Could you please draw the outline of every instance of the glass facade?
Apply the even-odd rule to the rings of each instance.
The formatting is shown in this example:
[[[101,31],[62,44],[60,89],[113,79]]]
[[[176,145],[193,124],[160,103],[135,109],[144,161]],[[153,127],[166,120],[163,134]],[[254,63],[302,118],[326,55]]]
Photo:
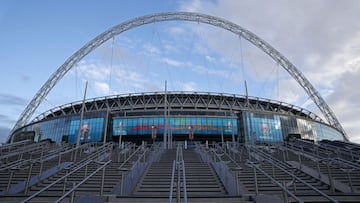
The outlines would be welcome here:
[[[37,123],[25,127],[20,131],[34,131],[35,135],[34,141],[38,141],[46,139],[50,139],[53,141],[60,143],[65,136],[69,143],[76,143],[77,139],[78,132],[80,124],[80,116],[68,116],[45,121]],[[101,141],[103,136],[104,128],[104,121],[105,113],[95,113],[91,114],[85,115],[83,121],[80,133],[80,142],[88,142]]]
[[[302,136],[300,138],[318,141],[323,140],[345,140],[342,134],[335,129],[325,124],[298,117],[257,112],[248,112],[244,111],[235,116],[177,115],[173,115],[168,119],[169,131],[174,135],[188,135],[190,132],[195,135],[207,135],[211,140],[211,136],[218,136],[222,134],[226,136],[236,135],[241,135],[238,139],[242,142],[282,142],[289,134],[296,134]],[[76,143],[80,125],[79,116],[67,116],[39,122],[25,127],[20,130],[23,132],[30,132],[34,134],[34,140],[39,141],[45,139],[49,139],[59,143],[65,140],[70,143]],[[163,136],[165,127],[164,116],[160,116],[149,116],[113,117],[109,122],[109,135],[108,139],[111,140],[120,135],[128,136],[145,135],[150,135],[154,133],[154,128],[157,136]],[[82,125],[80,129],[80,142],[89,142],[102,141],[104,133],[106,112],[95,112],[97,113],[85,114]]]
[[[324,124],[308,120],[290,116],[276,115],[272,114],[258,113],[247,112],[243,114],[245,134],[245,140],[249,142],[279,142],[283,141],[285,137],[291,134],[296,134],[300,135],[302,139],[307,139],[316,141],[327,140],[339,140],[344,141],[345,139],[343,135],[335,129]]]
[[[84,119],[81,126],[80,135],[80,142],[82,143],[91,142],[102,141],[104,125],[104,118],[93,118],[89,119]],[[69,143],[76,143],[77,141],[77,136],[79,132],[80,120],[72,120],[70,124],[69,137],[68,139]]]
[[[246,140],[249,142],[279,142],[283,141],[283,134],[281,126],[280,117],[276,115],[267,114],[251,113],[247,112],[242,115],[247,116],[244,118],[245,124],[246,136]]]
[[[202,117],[182,116],[180,117],[171,117],[168,119],[169,124],[169,128],[172,134],[188,134],[190,129],[191,129],[194,134],[211,135],[221,135],[222,132],[224,136],[225,135],[238,135],[237,118],[210,117]],[[151,134],[153,128],[156,128],[156,134],[163,135],[165,127],[164,123],[164,117],[145,117],[141,118],[113,118],[113,136],[126,135],[136,135]]]

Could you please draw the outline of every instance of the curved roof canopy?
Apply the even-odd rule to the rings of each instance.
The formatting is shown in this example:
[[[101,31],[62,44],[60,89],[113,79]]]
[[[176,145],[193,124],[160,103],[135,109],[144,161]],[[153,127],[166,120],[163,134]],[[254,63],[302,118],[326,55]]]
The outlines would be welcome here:
[[[282,114],[302,117],[318,121],[323,122],[320,117],[313,113],[300,107],[290,104],[273,100],[255,97],[247,97],[242,95],[202,92],[168,92],[166,95],[171,110],[181,110],[200,111],[204,110],[209,111],[220,111],[218,112],[229,111],[236,112],[249,110],[253,112],[255,111]],[[90,112],[109,111],[113,112],[120,111],[146,111],[155,110],[164,111],[164,92],[150,92],[148,93],[128,94],[88,99],[85,103],[85,112]],[[57,117],[80,114],[81,110],[82,102],[78,101],[53,108],[41,114],[31,122],[36,122]]]

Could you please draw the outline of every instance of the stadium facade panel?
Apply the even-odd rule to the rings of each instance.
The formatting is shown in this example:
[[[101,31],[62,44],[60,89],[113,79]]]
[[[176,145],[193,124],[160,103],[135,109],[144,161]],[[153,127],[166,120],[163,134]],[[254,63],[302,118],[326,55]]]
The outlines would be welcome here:
[[[119,95],[86,100],[83,120],[80,123],[81,102],[76,102],[57,107],[41,114],[27,125],[15,131],[11,136],[11,142],[30,138],[36,141],[47,139],[60,143],[61,142],[76,143],[79,133],[81,143],[103,141],[105,135],[107,141],[118,142],[120,138],[125,141],[142,142],[140,141],[163,140],[164,134],[171,134],[174,140],[207,140],[211,141],[232,140],[239,142],[281,142],[291,136],[295,136],[314,141],[329,140],[336,140],[347,141],[346,137],[338,130],[324,122],[320,117],[305,109],[286,103],[267,99],[219,93],[197,92],[154,92],[148,93]]]

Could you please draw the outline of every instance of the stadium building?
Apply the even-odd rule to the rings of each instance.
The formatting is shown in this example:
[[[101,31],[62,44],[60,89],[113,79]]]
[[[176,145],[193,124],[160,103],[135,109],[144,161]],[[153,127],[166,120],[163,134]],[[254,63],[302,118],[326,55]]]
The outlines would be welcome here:
[[[348,141],[344,130],[330,108],[302,73],[281,54],[266,42],[247,30],[226,20],[204,14],[181,12],[172,12],[147,15],[124,22],[104,32],[88,43],[66,61],[47,81],[34,97],[21,115],[10,135],[7,143],[0,146],[0,202],[100,202],[112,203],[117,202],[236,202],[360,202],[360,145]],[[323,114],[324,120],[312,112],[297,106],[279,101],[242,95],[204,92],[167,92],[153,92],[116,95],[86,100],[86,88],[83,101],[66,104],[49,110],[33,118],[32,115],[49,92],[64,75],[85,56],[108,39],[129,29],[154,22],[173,20],[194,21],[213,25],[227,30],[248,40],[271,57],[293,77],[305,91]]]
[[[30,135],[32,140],[37,141],[48,139],[59,143],[63,141],[70,143],[76,143],[80,131],[80,142],[102,142],[106,135],[106,141],[118,142],[121,136],[123,141],[130,141],[139,143],[142,141],[163,140],[164,134],[168,134],[176,141],[190,140],[199,141],[229,141],[257,143],[266,142],[282,142],[290,136],[296,136],[300,138],[314,141],[329,140],[336,140],[345,141],[346,139],[341,132],[325,123],[315,114],[302,108],[289,104],[273,100],[218,93],[177,92],[161,93],[146,93],[121,95],[87,100],[84,104],[84,116],[80,127],[80,121],[82,102],[76,102],[60,106],[43,113],[37,117],[30,124],[15,131],[11,138],[12,142],[28,139]]]

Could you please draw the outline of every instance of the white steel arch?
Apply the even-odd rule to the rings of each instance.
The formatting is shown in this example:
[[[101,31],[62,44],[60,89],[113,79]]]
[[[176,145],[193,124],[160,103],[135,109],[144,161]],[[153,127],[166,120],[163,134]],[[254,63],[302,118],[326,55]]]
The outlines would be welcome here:
[[[79,50],[75,53],[62,65],[55,71],[36,94],[22,113],[19,118],[10,134],[10,135],[17,129],[27,124],[35,111],[40,104],[51,90],[71,68],[72,68],[83,58],[92,51],[112,37],[130,29],[155,22],[168,21],[192,21],[212,25],[229,31],[244,38],[270,56],[274,61],[278,63],[298,82],[313,101],[318,107],[330,125],[341,131],[346,137],[346,134],[340,123],[333,112],[319,93],[305,77],[292,63],[273,47],[253,33],[232,22],[213,16],[198,13],[188,12],[166,12],[147,15],[129,20],[115,26],[102,33],[86,44]]]

